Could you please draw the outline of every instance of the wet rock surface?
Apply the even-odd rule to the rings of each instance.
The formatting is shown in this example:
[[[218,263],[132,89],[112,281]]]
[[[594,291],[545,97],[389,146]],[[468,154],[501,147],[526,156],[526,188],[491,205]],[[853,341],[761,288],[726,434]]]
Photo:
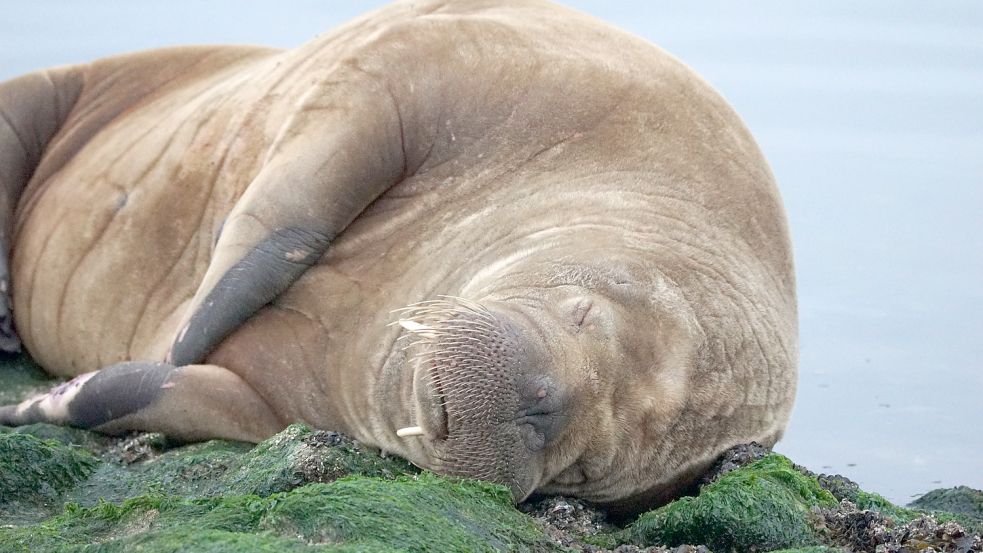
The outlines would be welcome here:
[[[295,425],[257,445],[215,440],[196,444],[178,444],[159,434],[142,433],[116,437],[45,424],[0,429],[0,552],[53,551],[556,551],[678,553],[737,552],[829,553],[843,551],[883,553],[982,552],[981,492],[964,487],[930,492],[907,508],[895,505],[840,476],[815,474],[754,443],[728,449],[701,480],[699,492],[615,525],[602,509],[576,498],[542,497],[515,507],[507,489],[492,484],[441,477],[419,470],[398,458],[385,458],[341,434]],[[0,359],[0,389],[7,390],[7,402],[32,393],[44,379],[22,362],[13,369],[14,387],[5,388],[6,367]]]
[[[747,444],[739,444],[725,451],[704,475],[700,480],[700,485],[703,486],[711,483],[728,473],[763,458],[772,452],[769,449],[756,442],[752,442]]]
[[[585,544],[582,540],[601,533],[615,531],[616,527],[608,522],[603,511],[580,499],[565,497],[545,497],[518,505],[520,511],[533,518],[556,545],[575,551],[600,551],[601,549]]]
[[[919,515],[906,522],[897,521],[893,517],[869,510],[862,510],[848,500],[842,500],[835,508],[817,510],[816,527],[825,534],[824,540],[843,547],[851,551],[867,553],[933,553],[940,552],[977,553],[983,550],[983,543],[979,534],[973,535],[955,521],[940,522],[932,515]]]
[[[155,433],[136,433],[107,447],[101,456],[105,459],[123,465],[130,465],[138,462],[151,460],[167,449],[171,445],[163,434]]]

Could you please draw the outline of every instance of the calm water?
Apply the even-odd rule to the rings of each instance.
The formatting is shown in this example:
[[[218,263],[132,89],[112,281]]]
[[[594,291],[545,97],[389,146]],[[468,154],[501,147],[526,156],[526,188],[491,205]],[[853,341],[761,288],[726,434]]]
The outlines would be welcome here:
[[[983,4],[975,2],[828,1],[808,4],[777,1],[735,2],[624,2],[583,0],[569,3],[658,43],[696,69],[730,100],[756,135],[778,178],[787,206],[796,249],[801,319],[801,382],[792,424],[778,449],[813,469],[842,473],[900,503],[934,487],[964,484],[983,489],[983,145]],[[300,1],[255,2],[133,1],[0,1],[0,79],[52,64],[78,62],[121,51],[184,43],[253,43],[292,47],[380,2]]]

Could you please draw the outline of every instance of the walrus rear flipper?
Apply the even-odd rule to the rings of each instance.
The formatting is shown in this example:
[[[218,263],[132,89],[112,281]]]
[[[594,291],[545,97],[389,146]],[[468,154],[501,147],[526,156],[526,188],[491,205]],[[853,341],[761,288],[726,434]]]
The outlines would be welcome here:
[[[132,430],[161,432],[176,439],[191,441],[219,438],[258,442],[282,429],[284,425],[254,390],[237,376],[224,368],[211,365],[196,365],[177,368],[169,364],[128,362],[81,375],[44,393],[14,405],[0,406],[0,425],[20,425],[41,422],[65,424],[112,434]]]
[[[77,69],[71,67],[38,72],[0,83],[0,352],[20,352],[20,341],[14,327],[11,309],[9,258],[15,209],[49,142],[61,127],[82,91],[82,77]]]
[[[394,98],[385,86],[362,72],[308,90],[294,116],[283,125],[259,175],[255,178],[226,219],[206,273],[193,298],[166,360],[177,365],[202,362],[207,354],[247,318],[287,289],[304,271],[318,261],[334,237],[341,233],[366,207],[408,173],[401,117]]]

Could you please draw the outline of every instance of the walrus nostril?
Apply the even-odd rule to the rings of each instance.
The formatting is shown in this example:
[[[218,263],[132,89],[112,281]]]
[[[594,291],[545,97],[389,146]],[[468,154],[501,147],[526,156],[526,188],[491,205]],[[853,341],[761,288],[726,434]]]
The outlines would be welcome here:
[[[519,402],[514,421],[523,434],[527,446],[534,451],[541,449],[558,439],[566,427],[569,420],[572,401],[570,389],[562,385],[560,381],[544,374],[539,374],[531,377],[519,386]]]

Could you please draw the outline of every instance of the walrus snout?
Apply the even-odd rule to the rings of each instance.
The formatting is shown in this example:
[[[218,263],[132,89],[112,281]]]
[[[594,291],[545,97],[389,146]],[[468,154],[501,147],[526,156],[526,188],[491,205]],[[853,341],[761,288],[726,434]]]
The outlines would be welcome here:
[[[418,304],[403,311],[400,324],[417,338],[414,362],[414,392],[417,408],[417,426],[398,430],[402,437],[423,436],[437,463],[433,469],[443,473],[492,481],[508,485],[518,501],[534,490],[541,476],[536,460],[562,427],[563,393],[560,384],[538,368],[537,360],[542,357],[520,321],[509,315],[495,312],[473,302],[447,299]]]

